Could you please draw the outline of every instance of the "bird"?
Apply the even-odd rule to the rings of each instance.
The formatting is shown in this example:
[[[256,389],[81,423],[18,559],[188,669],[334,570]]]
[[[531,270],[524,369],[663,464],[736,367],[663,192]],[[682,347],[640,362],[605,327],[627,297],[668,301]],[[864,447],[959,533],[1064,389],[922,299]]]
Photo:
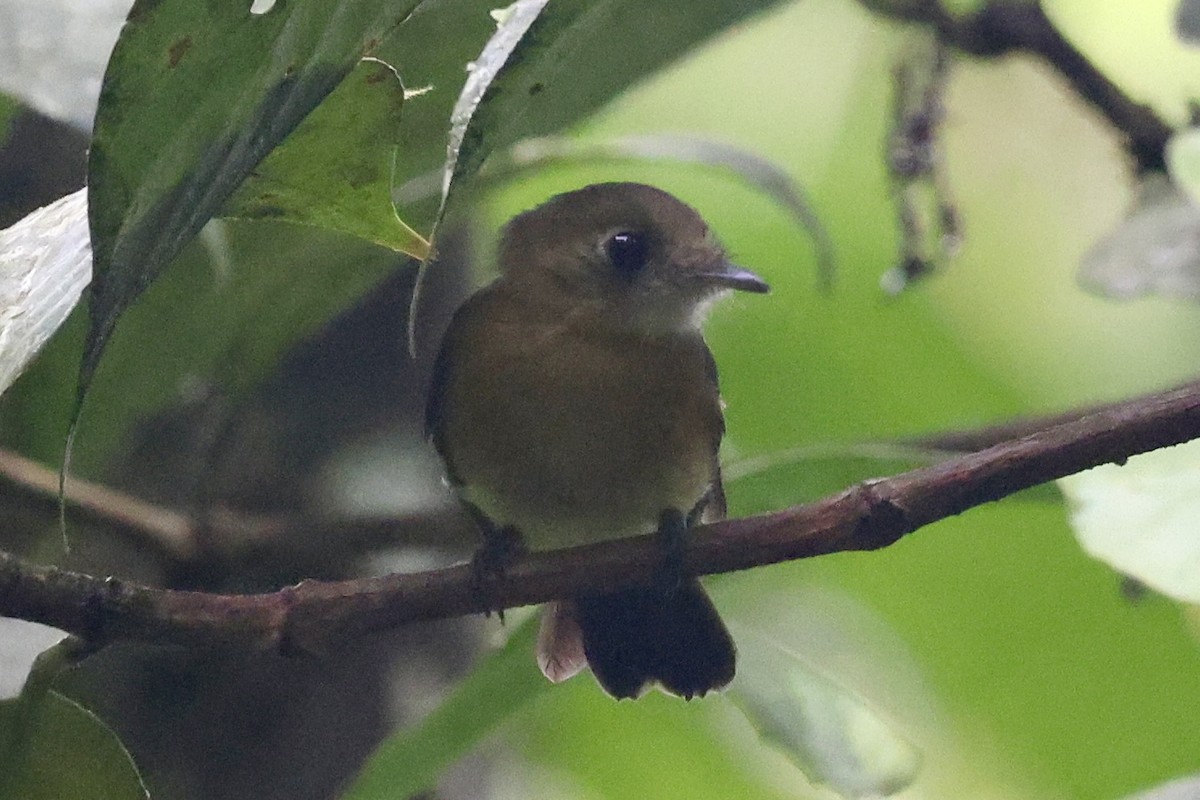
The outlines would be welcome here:
[[[689,526],[723,517],[726,509],[718,453],[725,428],[716,364],[701,331],[711,304],[732,290],[765,294],[770,288],[761,277],[733,263],[698,211],[669,193],[643,183],[596,183],[558,196],[514,217],[503,229],[498,248],[498,278],[469,297],[452,316],[434,366],[426,412],[426,430],[443,461],[448,482],[482,530],[484,541],[473,561],[482,573],[499,572],[513,555],[657,532],[663,543],[663,564],[653,585],[615,589],[547,604],[539,631],[537,661],[544,675],[558,683],[589,667],[602,688],[614,698],[636,698],[653,686],[688,700],[725,687],[736,672],[736,646],[698,578],[684,573],[682,551]]]

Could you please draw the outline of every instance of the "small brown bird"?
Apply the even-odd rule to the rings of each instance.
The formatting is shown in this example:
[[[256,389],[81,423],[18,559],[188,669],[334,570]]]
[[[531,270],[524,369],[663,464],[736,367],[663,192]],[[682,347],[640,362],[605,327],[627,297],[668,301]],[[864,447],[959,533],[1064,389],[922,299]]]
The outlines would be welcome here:
[[[543,620],[537,661],[548,678],[559,682],[589,665],[603,689],[618,698],[639,696],[652,682],[686,699],[726,685],[735,673],[735,646],[699,581],[683,574],[679,546],[689,524],[721,517],[726,512],[717,452],[725,428],[715,363],[700,333],[707,307],[729,289],[768,292],[761,278],[731,263],[697,211],[661,190],[636,183],[609,183],[562,194],[512,220],[504,230],[499,257],[500,277],[465,301],[448,328],[435,369],[427,412],[427,428],[461,499],[481,525],[486,538],[475,563],[494,563],[515,547],[547,549],[660,531],[665,543],[663,579],[654,586],[622,590],[551,604]]]

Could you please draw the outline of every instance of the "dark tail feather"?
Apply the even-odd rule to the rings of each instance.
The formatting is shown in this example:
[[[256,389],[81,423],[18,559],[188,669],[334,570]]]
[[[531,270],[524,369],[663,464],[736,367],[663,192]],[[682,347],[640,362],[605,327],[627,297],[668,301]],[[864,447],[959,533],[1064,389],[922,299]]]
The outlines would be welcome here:
[[[615,698],[638,697],[651,682],[657,682],[667,691],[688,699],[725,686],[734,677],[736,653],[732,639],[707,594],[697,580],[689,579],[676,589],[642,588],[575,599],[575,612],[589,666],[601,686]]]

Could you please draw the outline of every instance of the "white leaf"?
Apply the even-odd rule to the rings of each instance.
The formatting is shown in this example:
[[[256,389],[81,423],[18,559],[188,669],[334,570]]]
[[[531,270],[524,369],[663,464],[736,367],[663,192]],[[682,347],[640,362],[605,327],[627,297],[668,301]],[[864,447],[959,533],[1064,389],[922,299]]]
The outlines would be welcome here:
[[[67,121],[82,129],[90,129],[98,98],[104,68],[133,0],[0,0],[0,70],[0,91],[19,99],[26,105],[54,118]]]
[[[518,0],[509,7],[492,12],[499,26],[477,60],[468,66],[468,77],[452,113],[450,139],[443,176],[443,200],[449,195],[451,183],[459,169],[459,156],[466,134],[475,112],[493,81],[549,0]]]
[[[1165,783],[1143,792],[1128,796],[1123,800],[1200,800],[1200,775],[1194,775]]]
[[[84,188],[36,211],[0,233],[0,393],[6,390],[63,322],[77,303],[83,289],[91,281],[92,259],[87,213],[87,194]]]
[[[742,623],[733,627],[739,650],[739,677],[725,693],[741,708],[760,735],[794,761],[814,783],[825,784],[845,797],[858,798],[887,796],[905,789],[915,778],[922,758],[918,749],[855,693],[816,672],[777,638]]]
[[[1200,299],[1200,207],[1161,173],[1148,175],[1141,184],[1138,197],[1128,216],[1083,256],[1078,280],[1087,290],[1109,297],[1125,300],[1148,294]]]
[[[1133,457],[1123,466],[1105,465],[1058,481],[1070,504],[1070,520],[1081,546],[1092,556],[1161,593],[1188,603],[1200,603],[1200,440]]]
[[[16,619],[0,618],[0,701],[16,697],[20,692],[38,655],[64,638],[63,631],[39,624]]]

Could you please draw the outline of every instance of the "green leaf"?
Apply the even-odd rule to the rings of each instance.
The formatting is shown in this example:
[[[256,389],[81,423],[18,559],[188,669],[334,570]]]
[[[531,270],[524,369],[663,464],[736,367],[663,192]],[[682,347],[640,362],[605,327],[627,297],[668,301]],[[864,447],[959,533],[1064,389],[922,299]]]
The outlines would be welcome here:
[[[354,70],[249,177],[221,214],[228,217],[281,219],[345,232],[421,259],[428,255],[428,242],[398,217],[390,200],[393,149],[400,122],[405,89],[391,65],[370,58],[360,63]]]
[[[702,41],[762,9],[775,5],[779,0],[711,0],[682,7],[668,0],[560,0],[548,6],[546,0],[520,0],[499,14],[498,29],[473,67],[454,110],[443,189],[445,207],[457,183],[474,174],[491,153],[522,138],[552,132],[592,111],[638,79],[661,68]]]
[[[467,65],[476,58],[497,27],[490,13],[497,4],[494,0],[426,0],[379,48],[377,56],[396,68],[404,82],[408,95],[398,132],[395,153],[395,184],[399,186],[417,177],[441,172],[446,159],[447,136],[452,111],[468,76]],[[405,219],[418,230],[425,232],[432,230],[440,199],[440,182],[434,194],[417,204],[408,202],[396,193],[393,197]]]
[[[16,100],[5,94],[0,93],[0,145],[2,147],[8,136],[9,128],[11,123],[22,110],[21,104]]]
[[[555,687],[541,675],[534,658],[534,644],[539,623],[535,618],[526,621],[515,630],[503,647],[486,657],[431,714],[413,728],[396,733],[381,745],[345,795],[343,800],[392,800],[411,796],[433,788],[441,774],[517,711],[536,697]]]
[[[128,446],[131,427],[166,407],[182,402],[197,388],[236,403],[256,388],[293,344],[309,336],[396,269],[403,268],[408,259],[358,239],[312,227],[278,223],[222,221],[211,226],[125,316],[108,349],[91,391],[88,413],[83,416],[74,463],[80,475],[95,476],[122,443]],[[79,319],[71,330],[52,340],[29,374],[42,387],[38,397],[28,399],[28,428],[18,420],[7,420],[25,435],[45,437],[33,451],[52,463],[61,450],[62,420],[46,421],[47,412],[69,396],[78,365]]]
[[[1133,457],[1123,466],[1105,465],[1058,481],[1070,503],[1070,522],[1082,547],[1094,557],[1166,595],[1188,603],[1200,604],[1200,539],[1195,532],[1200,515],[1200,442],[1189,443]]]
[[[69,637],[39,654],[19,697],[0,703],[0,800],[145,800],[149,795],[129,754],[113,731],[92,713],[49,687],[61,672],[77,663],[87,652],[76,639]]]
[[[452,111],[448,155],[443,169],[442,198],[434,222],[432,238],[457,189],[480,168],[490,154],[523,138],[554,132],[600,107],[636,80],[658,70],[705,39],[779,0],[708,0],[683,7],[668,0],[561,0],[548,6],[548,0],[518,0],[495,15],[498,27],[478,58],[469,67],[469,76]],[[409,347],[416,345],[415,313],[410,315]],[[420,281],[411,301],[414,310],[420,298]]]
[[[263,15],[251,15],[248,3],[196,3],[191,0],[140,0],[133,8],[108,65],[94,131],[89,167],[89,200],[96,273],[91,306],[92,320],[81,371],[81,384],[86,387],[119,316],[216,213],[261,160],[292,131],[415,6],[417,0],[365,0],[353,3],[300,0],[278,3]]]
[[[0,800],[145,800],[149,795],[129,754],[113,731],[96,716],[73,701],[51,690],[25,720],[21,719],[20,701],[16,699],[0,702],[0,734],[8,733],[21,737],[18,757],[11,748],[3,757],[3,768],[0,772]]]

